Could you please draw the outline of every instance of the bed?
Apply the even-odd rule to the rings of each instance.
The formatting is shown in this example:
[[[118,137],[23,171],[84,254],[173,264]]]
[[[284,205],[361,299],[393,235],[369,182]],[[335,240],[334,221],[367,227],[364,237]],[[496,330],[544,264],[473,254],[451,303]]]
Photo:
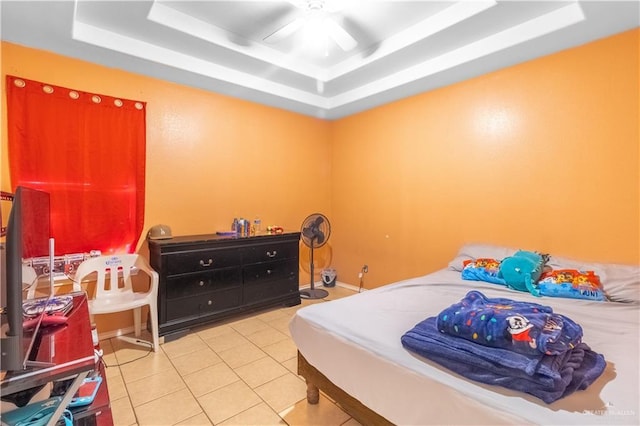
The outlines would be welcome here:
[[[309,403],[317,403],[319,388],[363,424],[427,425],[434,424],[640,424],[639,380],[640,267],[633,266],[579,262],[552,256],[547,264],[554,268],[571,268],[594,271],[599,275],[610,300],[606,302],[554,297],[538,297],[487,282],[463,280],[460,275],[464,260],[485,257],[499,259],[509,256],[514,249],[477,244],[463,246],[446,268],[427,275],[395,283],[330,302],[313,304],[298,310],[290,322],[291,335],[298,348],[298,371],[307,381]],[[525,393],[469,380],[405,349],[400,342],[401,336],[419,322],[458,301],[470,290],[477,290],[489,297],[500,297],[543,304],[579,323],[584,331],[583,341],[606,358],[606,366],[602,375],[585,390],[575,392],[550,404]]]

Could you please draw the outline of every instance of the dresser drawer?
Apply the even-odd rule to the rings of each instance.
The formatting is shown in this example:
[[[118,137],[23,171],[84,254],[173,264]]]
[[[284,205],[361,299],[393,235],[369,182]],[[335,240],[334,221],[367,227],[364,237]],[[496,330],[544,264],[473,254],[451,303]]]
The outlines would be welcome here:
[[[241,287],[236,287],[215,292],[192,296],[181,299],[174,299],[171,303],[167,303],[166,309],[167,321],[178,319],[187,319],[190,317],[197,317],[206,315],[212,312],[218,312],[238,307],[241,303],[242,291]]]
[[[245,266],[243,269],[243,276],[245,285],[275,280],[287,279],[294,275],[298,275],[298,259],[291,259],[283,261],[259,263]]]
[[[258,281],[251,284],[245,284],[243,296],[243,304],[246,305],[262,303],[270,300],[271,299],[277,299],[291,295],[299,295],[298,275],[296,272],[294,275],[290,275],[287,279],[268,281]]]
[[[171,299],[201,294],[236,286],[242,286],[242,277],[240,265],[236,267],[215,269],[209,272],[192,274],[171,277],[166,279],[166,298]]]
[[[159,335],[171,340],[192,327],[224,319],[270,306],[281,305],[291,306],[300,304],[299,283],[299,231],[272,235],[264,234],[240,238],[214,234],[179,236],[162,240],[148,240],[150,263],[159,275],[158,300]]]
[[[289,242],[262,244],[248,247],[244,250],[243,263],[247,264],[278,260],[289,259],[298,257],[299,243],[298,241],[291,241]]]
[[[240,265],[242,260],[242,254],[240,250],[236,249],[230,249],[228,250],[203,250],[184,252],[173,253],[166,256],[166,275],[173,275],[192,272],[205,271],[221,267],[226,267],[236,265]]]

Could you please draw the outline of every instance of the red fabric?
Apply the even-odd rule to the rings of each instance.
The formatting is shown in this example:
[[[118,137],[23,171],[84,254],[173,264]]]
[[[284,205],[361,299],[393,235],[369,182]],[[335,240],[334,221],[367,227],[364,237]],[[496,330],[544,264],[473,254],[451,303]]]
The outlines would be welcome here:
[[[20,185],[50,192],[51,201],[51,232],[56,241],[56,255],[87,252],[96,249],[104,253],[134,252],[143,228],[145,189],[145,144],[146,138],[145,103],[83,92],[7,75],[8,141],[10,174],[13,189]]]

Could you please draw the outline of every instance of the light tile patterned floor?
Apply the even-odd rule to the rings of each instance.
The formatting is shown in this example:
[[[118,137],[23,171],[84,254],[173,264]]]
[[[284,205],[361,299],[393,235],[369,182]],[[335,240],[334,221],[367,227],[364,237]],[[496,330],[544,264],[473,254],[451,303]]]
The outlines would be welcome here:
[[[312,406],[306,402],[306,383],[297,373],[297,352],[288,330],[289,320],[297,309],[312,303],[321,303],[354,294],[352,290],[341,287],[327,288],[330,293],[324,300],[303,300],[301,306],[276,308],[195,329],[183,337],[163,344],[159,352],[153,353],[141,346],[115,338],[100,341],[107,367],[106,373],[114,422],[116,426],[143,425],[336,425],[355,426],[360,425],[321,393],[321,403]]]

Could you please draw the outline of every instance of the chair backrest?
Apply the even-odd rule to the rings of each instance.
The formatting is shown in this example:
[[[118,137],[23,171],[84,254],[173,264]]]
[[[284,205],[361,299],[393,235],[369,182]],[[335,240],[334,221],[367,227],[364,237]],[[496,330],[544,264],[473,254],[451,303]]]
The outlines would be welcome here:
[[[23,264],[22,267],[22,277],[23,291],[27,291],[27,298],[32,299],[35,297],[35,293],[37,289],[38,283],[38,277],[36,272],[34,268]]]
[[[96,291],[95,298],[98,299],[112,295],[120,294],[124,292],[133,292],[131,277],[132,271],[136,269],[141,269],[146,271],[148,267],[145,260],[137,254],[117,254],[90,258],[82,262],[77,269],[74,278],[74,291],[82,291],[81,284],[82,280],[93,273],[97,273],[96,282]]]

